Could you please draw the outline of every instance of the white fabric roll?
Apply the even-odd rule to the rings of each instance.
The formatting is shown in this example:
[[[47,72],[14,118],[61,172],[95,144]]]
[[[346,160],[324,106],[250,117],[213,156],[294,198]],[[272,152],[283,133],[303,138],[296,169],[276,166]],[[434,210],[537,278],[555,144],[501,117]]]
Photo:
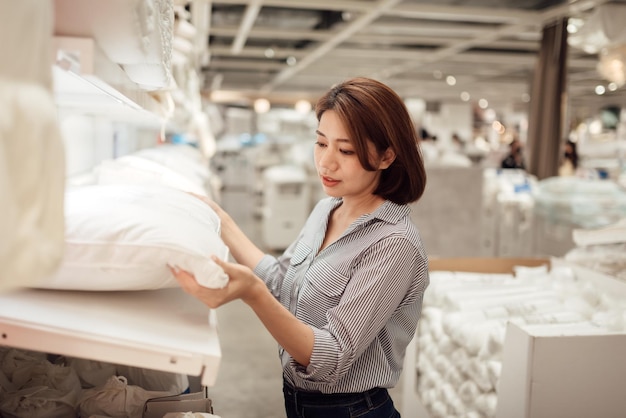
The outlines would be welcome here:
[[[442,401],[438,400],[432,403],[430,413],[431,411],[432,418],[450,418],[450,413],[449,413],[447,405]]]
[[[452,385],[448,383],[444,383],[441,389],[441,398],[443,402],[447,405],[448,410],[452,416],[460,416],[464,413],[466,409],[462,400],[457,394],[456,389]]]
[[[481,392],[479,388],[476,383],[471,380],[464,380],[459,387],[458,391],[460,399],[467,405],[473,405],[475,400]]]
[[[476,409],[485,415],[490,417],[495,416],[496,409],[497,403],[497,395],[494,393],[490,393],[484,394],[479,395],[476,399]]]
[[[454,367],[455,367],[462,373],[467,373],[469,357],[465,349],[463,348],[459,348],[453,352],[450,356],[450,360]]]
[[[498,361],[492,361],[487,361],[486,365],[489,378],[493,387],[497,390],[497,384],[501,375],[502,367],[502,362]]]
[[[472,358],[468,361],[468,365],[466,373],[476,384],[483,392],[489,392],[494,390],[494,389],[486,363],[476,358]]]

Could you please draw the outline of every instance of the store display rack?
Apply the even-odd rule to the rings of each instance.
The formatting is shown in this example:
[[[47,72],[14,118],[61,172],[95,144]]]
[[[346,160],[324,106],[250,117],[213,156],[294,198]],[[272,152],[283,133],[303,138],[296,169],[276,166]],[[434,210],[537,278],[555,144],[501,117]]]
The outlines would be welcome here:
[[[146,291],[112,292],[91,292],[24,289],[0,294],[0,345],[61,355],[77,357],[150,369],[201,377],[202,386],[214,386],[221,357],[215,312],[179,289],[166,289]]]

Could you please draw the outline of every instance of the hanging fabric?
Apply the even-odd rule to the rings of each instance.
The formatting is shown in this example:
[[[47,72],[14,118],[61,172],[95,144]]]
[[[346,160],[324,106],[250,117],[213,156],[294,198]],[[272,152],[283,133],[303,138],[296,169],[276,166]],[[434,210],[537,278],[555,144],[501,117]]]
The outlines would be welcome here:
[[[64,216],[65,152],[57,117],[57,111],[52,92],[52,74],[51,69],[53,12],[51,3],[38,0],[24,0],[17,2],[0,2],[0,38],[13,41],[0,43],[0,152],[0,291],[35,284],[58,267],[63,256]]]

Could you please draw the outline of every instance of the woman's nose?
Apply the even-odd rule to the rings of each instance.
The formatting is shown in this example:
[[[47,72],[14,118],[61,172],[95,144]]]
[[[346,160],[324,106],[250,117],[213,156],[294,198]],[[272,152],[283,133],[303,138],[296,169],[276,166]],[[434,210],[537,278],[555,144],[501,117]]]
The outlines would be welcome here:
[[[318,165],[323,168],[328,169],[333,169],[336,165],[336,160],[334,156],[334,153],[329,149],[324,149],[320,154],[318,160]]]

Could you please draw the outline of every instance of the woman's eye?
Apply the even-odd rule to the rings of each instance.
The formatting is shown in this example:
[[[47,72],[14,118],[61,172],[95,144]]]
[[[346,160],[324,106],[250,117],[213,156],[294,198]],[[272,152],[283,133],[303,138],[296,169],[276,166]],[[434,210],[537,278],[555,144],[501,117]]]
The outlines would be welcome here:
[[[340,150],[341,153],[345,155],[354,155],[355,153],[354,151],[350,150]]]
[[[322,143],[318,141],[317,142],[316,140],[315,145],[321,147],[326,147],[326,144]]]

